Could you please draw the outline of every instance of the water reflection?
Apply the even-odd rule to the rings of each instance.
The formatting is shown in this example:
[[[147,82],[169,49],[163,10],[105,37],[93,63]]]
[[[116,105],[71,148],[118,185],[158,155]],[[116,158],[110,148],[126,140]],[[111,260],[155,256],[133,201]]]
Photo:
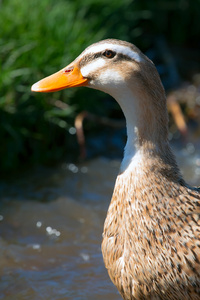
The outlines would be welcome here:
[[[116,176],[118,172],[120,162],[101,158],[80,165],[66,164],[53,169],[43,168],[28,172],[20,179],[7,183],[1,183],[0,242],[0,273],[1,277],[0,288],[0,299],[32,299],[73,299],[77,300],[108,299],[121,299],[117,291],[110,281],[103,264],[100,247],[103,224],[111,196]],[[200,152],[193,151],[191,145],[182,150],[177,151],[178,160],[186,180],[195,185],[200,183]]]

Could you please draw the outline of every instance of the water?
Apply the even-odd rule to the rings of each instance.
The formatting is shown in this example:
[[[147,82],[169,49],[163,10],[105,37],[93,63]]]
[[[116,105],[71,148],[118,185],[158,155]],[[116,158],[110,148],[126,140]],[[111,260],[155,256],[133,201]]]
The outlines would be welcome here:
[[[118,160],[111,160],[100,158],[80,165],[64,164],[55,168],[39,168],[29,171],[18,179],[8,182],[1,182],[0,231],[0,299],[8,300],[39,299],[52,300],[56,299],[93,300],[107,299],[112,300],[120,300],[121,298],[116,289],[111,282],[104,267],[100,247],[103,224],[120,164]],[[185,178],[188,182],[196,185],[200,184],[200,153],[188,145],[185,149],[175,151]]]
[[[99,159],[80,166],[63,164],[57,168],[51,169],[41,168],[26,174],[20,179],[9,183],[1,184],[1,196],[0,229],[1,233],[0,244],[0,299],[77,299],[120,299],[118,293],[110,281],[104,267],[100,247],[103,224],[119,165],[119,161],[109,161],[105,159]],[[105,173],[108,177],[106,181]]]

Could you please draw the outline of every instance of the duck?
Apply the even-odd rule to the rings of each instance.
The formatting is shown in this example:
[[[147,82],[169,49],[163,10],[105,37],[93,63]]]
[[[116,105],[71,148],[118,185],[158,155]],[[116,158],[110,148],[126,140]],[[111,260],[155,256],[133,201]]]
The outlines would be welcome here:
[[[112,96],[119,104],[125,116],[127,131],[127,140],[124,151],[124,155],[116,181],[112,197],[104,224],[102,243],[102,249],[103,259],[110,278],[118,290],[124,300],[135,300],[154,299],[177,300],[200,299],[200,188],[191,186],[184,181],[168,141],[168,116],[165,92],[156,68],[152,61],[146,56],[132,43],[115,39],[106,39],[93,44],[86,48],[74,61],[58,72],[35,83],[32,87],[33,92],[53,92],[66,88],[84,86],[102,91]]]

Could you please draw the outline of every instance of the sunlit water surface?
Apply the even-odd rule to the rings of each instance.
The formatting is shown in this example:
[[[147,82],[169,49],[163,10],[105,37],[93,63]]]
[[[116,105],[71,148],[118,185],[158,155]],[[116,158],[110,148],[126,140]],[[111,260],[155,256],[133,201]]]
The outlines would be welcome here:
[[[0,299],[10,300],[35,299],[59,299],[90,300],[99,299],[120,300],[121,298],[110,280],[104,267],[100,247],[103,224],[112,193],[114,183],[121,162],[100,158],[80,165],[64,164],[56,168],[39,168],[30,171],[11,182],[2,182],[0,186],[1,190],[0,233]],[[186,149],[175,151],[180,166],[186,180],[194,185],[200,185],[200,151],[195,151],[189,145]]]

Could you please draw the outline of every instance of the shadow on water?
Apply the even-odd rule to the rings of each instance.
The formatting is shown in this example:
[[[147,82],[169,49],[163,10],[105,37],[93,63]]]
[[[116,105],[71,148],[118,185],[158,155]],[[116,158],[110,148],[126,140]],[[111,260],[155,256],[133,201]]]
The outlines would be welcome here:
[[[121,298],[109,279],[103,263],[100,246],[103,225],[120,162],[99,158],[77,166],[73,164],[64,164],[54,169],[44,168],[39,168],[26,173],[22,178],[8,183],[1,183],[0,242],[0,299],[8,300],[15,299],[46,299],[65,299],[86,300],[99,299],[120,300]],[[176,155],[185,178],[190,183],[196,185],[200,184],[200,152],[194,152],[191,145],[185,149],[176,151]]]

